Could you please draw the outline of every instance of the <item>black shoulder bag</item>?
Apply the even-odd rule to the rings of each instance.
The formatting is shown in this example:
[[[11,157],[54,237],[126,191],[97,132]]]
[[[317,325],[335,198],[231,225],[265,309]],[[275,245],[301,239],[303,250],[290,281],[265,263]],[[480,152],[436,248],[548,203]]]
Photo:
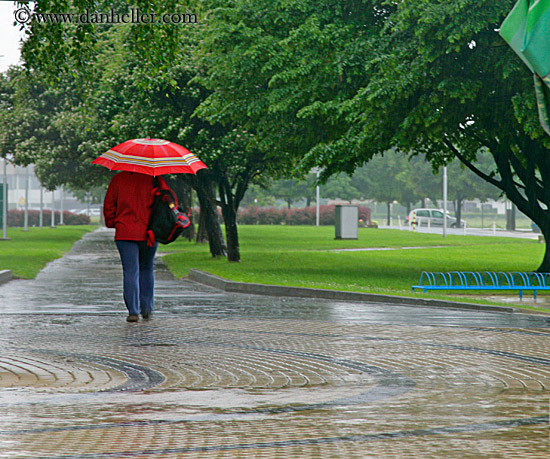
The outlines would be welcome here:
[[[147,233],[147,242],[149,246],[153,246],[157,242],[164,244],[171,243],[179,237],[185,228],[190,225],[190,220],[186,214],[178,209],[178,201],[175,192],[167,185],[165,181],[155,177],[153,182],[154,186],[153,190],[154,200],[151,215],[149,221]]]

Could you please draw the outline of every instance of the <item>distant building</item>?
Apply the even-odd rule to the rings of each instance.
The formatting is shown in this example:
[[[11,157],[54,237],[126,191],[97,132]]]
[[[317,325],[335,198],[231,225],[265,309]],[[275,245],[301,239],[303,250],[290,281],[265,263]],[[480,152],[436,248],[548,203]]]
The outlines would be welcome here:
[[[26,189],[27,179],[29,184],[28,191],[29,209],[40,209],[41,195],[44,209],[51,209],[53,199],[55,210],[61,209],[61,199],[63,199],[63,210],[74,210],[86,208],[86,205],[77,201],[73,195],[59,189],[54,192],[48,191],[42,188],[40,182],[34,173],[34,166],[30,164],[27,168],[12,165],[8,162],[6,170],[7,183],[8,187],[8,209],[25,209],[25,203]],[[4,182],[3,173],[3,163],[0,170],[0,183]]]

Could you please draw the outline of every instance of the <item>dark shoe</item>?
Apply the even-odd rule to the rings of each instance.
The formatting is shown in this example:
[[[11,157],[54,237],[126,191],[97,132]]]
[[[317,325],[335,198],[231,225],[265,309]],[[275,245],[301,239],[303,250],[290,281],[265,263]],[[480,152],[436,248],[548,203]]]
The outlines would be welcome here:
[[[144,311],[146,312],[142,312],[142,318],[145,319],[150,319],[152,315],[152,311]]]
[[[132,314],[128,316],[126,320],[128,321],[126,322],[138,322],[139,320],[139,316],[135,314]]]

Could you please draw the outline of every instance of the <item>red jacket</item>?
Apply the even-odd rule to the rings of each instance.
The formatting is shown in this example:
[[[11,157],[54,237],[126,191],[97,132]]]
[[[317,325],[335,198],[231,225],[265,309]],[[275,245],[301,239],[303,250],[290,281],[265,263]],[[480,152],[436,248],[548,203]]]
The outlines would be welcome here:
[[[105,198],[103,210],[105,221],[107,227],[116,229],[115,240],[124,240],[143,241],[147,240],[146,233],[154,199],[153,192],[153,177],[143,174],[123,171],[116,174],[110,182]]]

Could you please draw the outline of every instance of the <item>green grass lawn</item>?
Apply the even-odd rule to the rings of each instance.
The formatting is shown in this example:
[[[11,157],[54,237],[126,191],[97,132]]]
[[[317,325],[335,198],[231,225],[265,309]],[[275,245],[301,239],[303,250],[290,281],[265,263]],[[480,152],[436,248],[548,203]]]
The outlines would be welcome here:
[[[168,246],[161,247],[160,251],[170,252],[164,258],[168,266],[177,278],[186,276],[191,268],[202,270],[235,281],[318,288],[434,298],[459,299],[449,294],[427,294],[411,292],[411,285],[418,283],[422,271],[532,271],[538,267],[544,253],[544,246],[536,241],[512,238],[447,235],[446,239],[439,235],[390,230],[359,228],[359,240],[334,240],[334,227],[284,226],[258,226],[239,226],[242,263],[229,263],[224,258],[212,259],[209,253],[207,244],[201,245],[180,240]],[[398,248],[398,250],[349,251],[339,252],[334,250],[351,248]],[[418,249],[405,249],[405,247],[423,247]]]
[[[26,233],[22,228],[8,228],[7,233],[8,240],[0,242],[0,270],[10,269],[15,277],[29,279],[33,279],[48,262],[60,257],[72,247],[84,234],[97,228],[97,226],[86,226],[59,226],[55,228],[46,227],[40,228],[31,227]]]

